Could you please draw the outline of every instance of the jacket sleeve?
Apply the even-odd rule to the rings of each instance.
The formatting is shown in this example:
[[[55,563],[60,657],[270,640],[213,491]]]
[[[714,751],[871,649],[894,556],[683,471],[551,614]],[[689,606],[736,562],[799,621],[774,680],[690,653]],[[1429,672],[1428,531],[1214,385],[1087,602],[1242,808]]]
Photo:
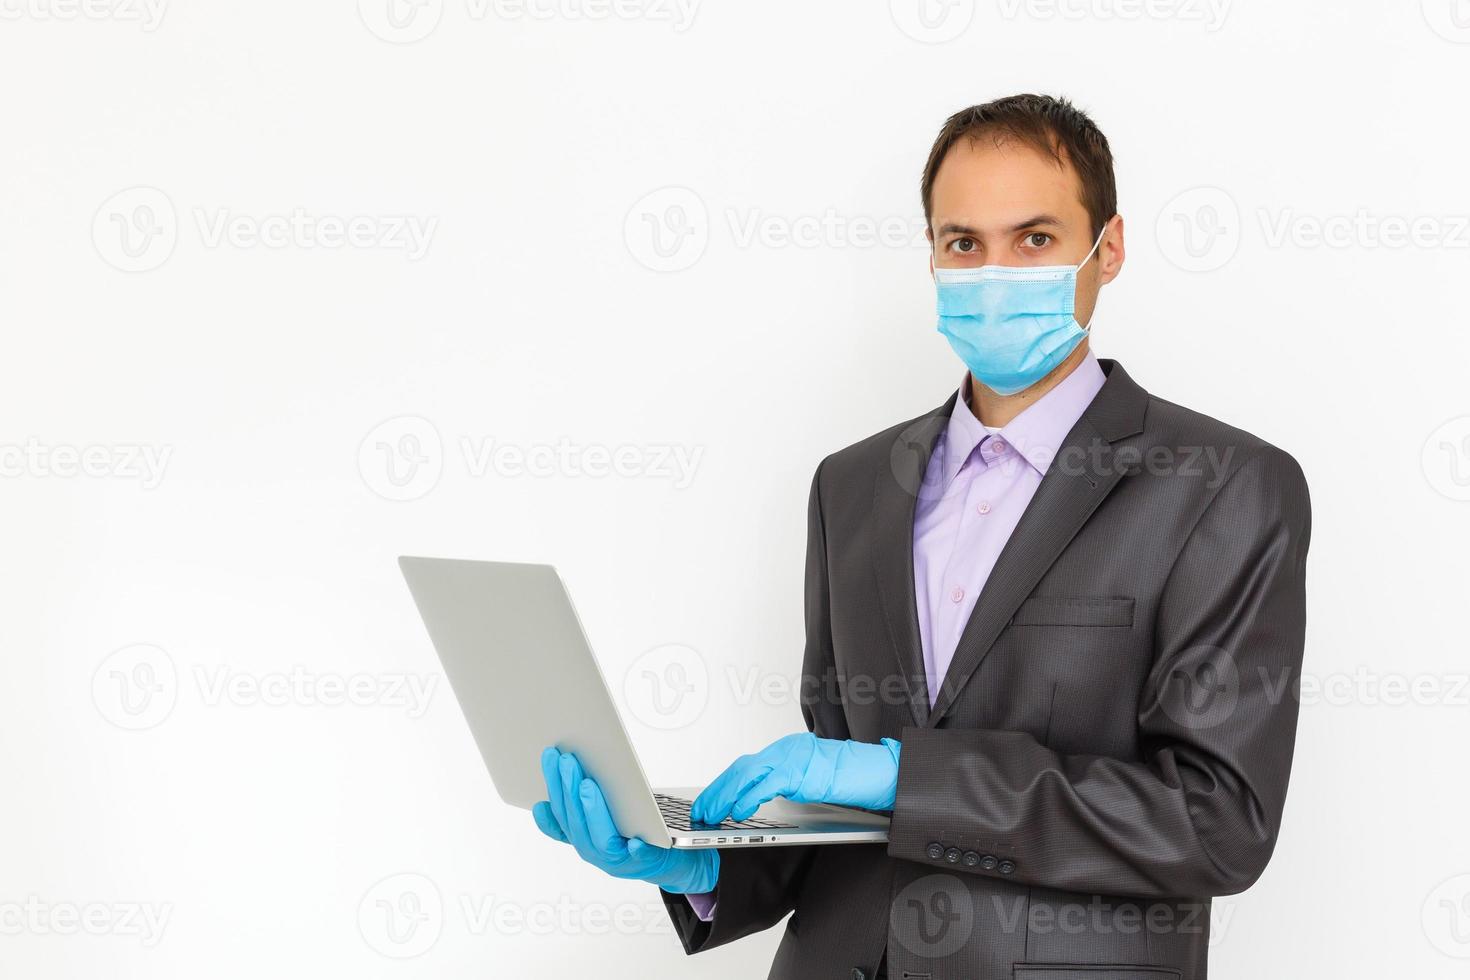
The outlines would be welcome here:
[[[1147,897],[1224,895],[1243,891],[1258,879],[1271,855],[1282,816],[1295,735],[1305,626],[1304,569],[1310,531],[1310,506],[1304,477],[1293,458],[1268,446],[1237,469],[1209,503],[1182,546],[1162,591],[1155,628],[1156,658],[1138,702],[1141,761],[1054,752],[1026,734],[1006,731],[906,728],[903,734],[897,801],[890,833],[889,855],[969,873],[1006,877],[1009,881],[1070,891]],[[952,865],[929,852],[935,842],[991,854],[999,861]]]
[[[660,892],[677,932],[688,954],[719,946],[775,925],[795,908],[797,894],[809,869],[814,849],[810,846],[787,846],[720,849],[720,869],[714,897],[713,920],[700,921],[685,896]],[[822,468],[819,464],[809,494],[804,613],[806,634],[801,692],[819,691],[821,682],[835,667],[832,647],[825,534],[819,490]],[[807,728],[821,737],[843,739],[850,737],[841,705],[828,698],[802,696],[802,712]]]

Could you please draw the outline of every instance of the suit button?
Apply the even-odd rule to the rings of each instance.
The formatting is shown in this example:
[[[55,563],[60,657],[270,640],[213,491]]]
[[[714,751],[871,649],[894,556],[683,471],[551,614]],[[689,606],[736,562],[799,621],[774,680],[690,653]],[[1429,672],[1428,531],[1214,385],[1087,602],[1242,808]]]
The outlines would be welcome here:
[[[927,855],[930,859],[937,860],[941,859],[944,855],[944,849],[942,845],[936,842],[928,844],[926,851]]]
[[[980,863],[980,856],[977,852],[971,851],[966,851],[963,855],[963,863],[968,867],[973,867]]]
[[[1000,860],[997,870],[1004,875],[1008,875],[1014,872],[1015,868],[1014,862],[1007,860]]]
[[[998,863],[997,858],[992,855],[985,855],[980,861],[980,865],[984,871],[992,871],[996,869]]]
[[[859,968],[852,968],[850,976],[852,980],[867,980],[865,972]]]
[[[952,847],[944,852],[944,858],[948,863],[953,864],[957,863],[961,860],[962,852],[957,847]]]

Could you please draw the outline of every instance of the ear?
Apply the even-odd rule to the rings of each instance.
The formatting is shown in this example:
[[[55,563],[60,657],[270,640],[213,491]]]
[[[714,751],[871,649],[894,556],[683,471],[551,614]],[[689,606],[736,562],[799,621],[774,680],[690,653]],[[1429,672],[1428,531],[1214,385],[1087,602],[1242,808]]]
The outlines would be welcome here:
[[[1103,233],[1103,238],[1098,249],[1100,284],[1107,284],[1114,280],[1120,272],[1126,256],[1123,218],[1120,214],[1114,216],[1106,223]]]

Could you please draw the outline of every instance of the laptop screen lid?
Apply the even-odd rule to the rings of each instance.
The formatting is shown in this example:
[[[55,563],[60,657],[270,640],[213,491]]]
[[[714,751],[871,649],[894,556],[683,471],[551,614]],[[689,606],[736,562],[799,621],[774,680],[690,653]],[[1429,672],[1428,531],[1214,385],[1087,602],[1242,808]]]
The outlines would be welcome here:
[[[404,556],[398,563],[499,796],[507,803],[527,810],[547,796],[539,761],[543,748],[553,745],[576,754],[588,775],[598,781],[621,832],[666,847],[671,838],[560,576],[551,565],[457,560]]]

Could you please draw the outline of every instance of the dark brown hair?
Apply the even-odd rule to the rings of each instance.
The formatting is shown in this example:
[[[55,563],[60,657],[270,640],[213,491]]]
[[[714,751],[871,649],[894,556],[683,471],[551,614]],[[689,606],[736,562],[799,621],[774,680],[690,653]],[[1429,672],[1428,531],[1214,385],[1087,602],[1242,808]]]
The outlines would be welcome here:
[[[1079,176],[1082,202],[1092,222],[1094,237],[1117,211],[1116,189],[1112,155],[1106,138],[1090,117],[1066,100],[1043,95],[1020,94],[963,109],[947,119],[934,144],[922,175],[921,192],[926,223],[932,222],[932,191],[939,167],[950,148],[963,137],[973,140],[988,136],[999,143],[1012,138],[1053,158],[1061,168],[1069,163]]]

